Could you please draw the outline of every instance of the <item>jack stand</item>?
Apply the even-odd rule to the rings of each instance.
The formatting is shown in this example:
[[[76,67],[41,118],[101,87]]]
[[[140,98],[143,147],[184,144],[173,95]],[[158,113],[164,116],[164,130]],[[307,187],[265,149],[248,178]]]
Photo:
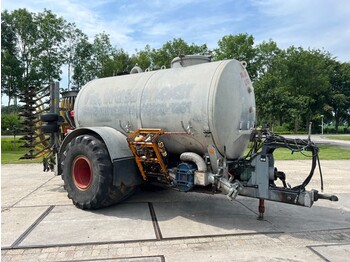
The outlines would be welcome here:
[[[259,215],[258,220],[263,220],[264,218],[265,207],[264,204],[264,199],[259,199]]]

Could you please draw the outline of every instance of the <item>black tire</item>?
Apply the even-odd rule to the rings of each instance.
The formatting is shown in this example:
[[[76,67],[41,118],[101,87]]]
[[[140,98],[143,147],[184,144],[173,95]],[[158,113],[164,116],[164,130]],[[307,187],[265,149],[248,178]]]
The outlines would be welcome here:
[[[64,180],[65,188],[68,193],[68,197],[73,200],[74,205],[81,209],[96,209],[109,206],[121,201],[133,193],[135,187],[127,187],[122,184],[119,188],[113,185],[113,167],[106,146],[102,141],[95,137],[90,135],[80,135],[72,140],[67,146],[62,156],[62,179]]]
[[[59,117],[58,114],[50,113],[46,113],[48,114],[44,114],[40,116],[40,120],[44,122],[53,122],[58,121]]]
[[[41,126],[41,132],[44,133],[55,133],[59,131],[59,124],[58,126],[57,122],[52,122],[54,123],[49,123],[45,125]]]

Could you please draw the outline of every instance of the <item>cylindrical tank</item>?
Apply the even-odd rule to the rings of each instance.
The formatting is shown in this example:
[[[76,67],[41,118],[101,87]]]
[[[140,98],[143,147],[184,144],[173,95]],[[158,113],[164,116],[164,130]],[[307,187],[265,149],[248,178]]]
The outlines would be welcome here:
[[[204,63],[201,59],[200,64],[141,73],[98,79],[94,80],[85,85],[79,93],[75,103],[75,119],[77,127],[86,127],[105,126],[112,127],[122,132],[135,130],[141,128],[160,128],[172,133],[164,135],[162,139],[169,153],[195,152],[201,154],[206,153],[209,145],[214,145],[223,156],[225,152],[228,159],[238,158],[242,155],[248,143],[250,134],[255,122],[255,99],[252,84],[244,65],[236,60],[228,60]]]

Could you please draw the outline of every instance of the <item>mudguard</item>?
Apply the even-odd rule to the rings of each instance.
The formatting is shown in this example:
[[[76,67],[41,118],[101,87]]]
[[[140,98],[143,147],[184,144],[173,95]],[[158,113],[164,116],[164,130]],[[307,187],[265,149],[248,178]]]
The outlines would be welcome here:
[[[80,135],[88,134],[97,136],[104,142],[107,148],[111,161],[113,165],[113,183],[115,186],[119,186],[123,184],[127,186],[137,185],[142,183],[141,176],[135,162],[134,157],[131,151],[127,142],[127,137],[122,133],[115,129],[108,127],[85,127],[76,129],[68,134],[63,141],[59,149],[58,156],[58,175],[62,174],[61,164],[60,161],[60,157],[64,152],[67,145],[72,139]]]

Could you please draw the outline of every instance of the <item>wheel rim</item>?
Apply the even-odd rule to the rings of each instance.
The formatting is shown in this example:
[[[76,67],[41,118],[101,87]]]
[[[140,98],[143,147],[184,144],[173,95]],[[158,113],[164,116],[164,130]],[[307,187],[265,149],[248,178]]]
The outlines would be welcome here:
[[[87,190],[90,186],[91,185],[93,176],[91,167],[90,162],[85,156],[80,156],[76,157],[73,163],[73,177],[74,183],[77,188],[81,190]]]

